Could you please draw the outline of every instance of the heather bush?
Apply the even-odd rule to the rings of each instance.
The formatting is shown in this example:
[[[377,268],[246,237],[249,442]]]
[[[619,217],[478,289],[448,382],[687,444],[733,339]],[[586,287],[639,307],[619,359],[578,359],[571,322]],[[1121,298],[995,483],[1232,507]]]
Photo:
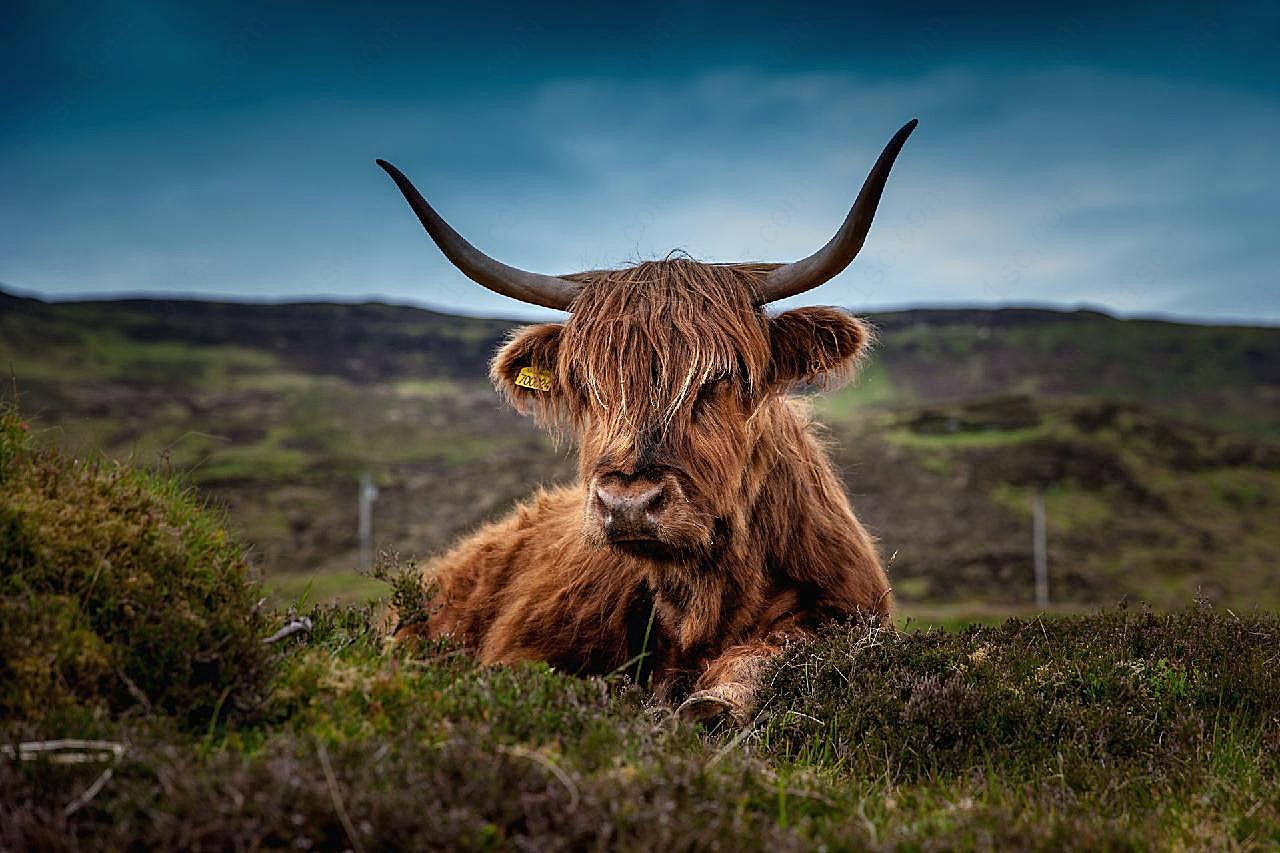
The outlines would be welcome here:
[[[223,529],[220,518],[174,480],[100,460],[71,459],[36,442],[12,405],[0,409],[0,625],[0,718],[7,728],[37,733],[62,716],[108,718],[158,712],[189,728],[205,728],[219,714],[224,721],[251,712],[264,696],[268,651],[261,642],[264,622],[256,607],[259,595],[239,546]]]

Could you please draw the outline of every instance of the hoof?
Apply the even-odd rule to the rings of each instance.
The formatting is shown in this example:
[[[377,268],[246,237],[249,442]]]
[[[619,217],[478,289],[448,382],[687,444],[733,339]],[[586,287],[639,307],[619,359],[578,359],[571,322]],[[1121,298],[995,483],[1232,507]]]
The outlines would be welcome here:
[[[691,723],[708,722],[723,716],[736,717],[737,708],[733,703],[711,691],[703,690],[690,695],[678,708],[676,712],[680,720],[685,723]]]

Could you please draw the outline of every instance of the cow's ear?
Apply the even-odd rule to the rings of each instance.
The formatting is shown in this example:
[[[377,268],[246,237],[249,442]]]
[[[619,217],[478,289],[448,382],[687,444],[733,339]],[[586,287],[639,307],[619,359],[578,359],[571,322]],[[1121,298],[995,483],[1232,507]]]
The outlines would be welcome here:
[[[561,393],[555,372],[557,367],[562,324],[551,323],[523,327],[515,330],[505,345],[500,348],[490,365],[490,377],[498,391],[522,414],[533,414],[541,420],[549,420],[562,401],[556,398]]]
[[[837,383],[851,378],[872,340],[871,328],[862,321],[838,309],[823,307],[808,307],[785,312],[769,320],[771,352],[771,382],[776,387],[784,387],[795,383],[828,382]]]

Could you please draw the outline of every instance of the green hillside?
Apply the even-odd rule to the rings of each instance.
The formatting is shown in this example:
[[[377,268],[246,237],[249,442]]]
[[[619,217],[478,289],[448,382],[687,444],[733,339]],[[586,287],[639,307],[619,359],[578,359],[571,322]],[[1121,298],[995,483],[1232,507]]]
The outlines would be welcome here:
[[[825,410],[837,417],[853,415],[864,405],[907,406],[1010,394],[1099,397],[1141,404],[1160,414],[1234,431],[1274,435],[1280,428],[1280,328],[1200,325],[1150,320],[1121,320],[1098,312],[1008,308],[905,311],[866,315],[880,333],[874,356],[859,383],[826,398]],[[487,359],[514,322],[447,315],[415,308],[377,304],[294,303],[274,305],[158,300],[47,303],[0,293],[0,356],[21,370],[28,395],[56,397],[58,389],[104,378],[129,384],[185,389],[194,384],[218,385],[242,376],[288,373],[331,376],[362,384],[414,380],[429,382],[483,380]]]
[[[0,850],[476,849],[797,850],[828,849],[1274,849],[1280,840],[1279,670],[1274,666],[1280,623],[1274,615],[1196,605],[1161,614],[1136,607],[943,631],[902,632],[871,623],[834,624],[809,641],[789,644],[763,674],[758,706],[747,726],[688,726],[626,673],[583,679],[533,662],[484,669],[448,642],[385,641],[376,607],[314,605],[290,614],[261,601],[240,545],[196,495],[170,478],[44,449],[14,407],[0,403],[0,746]],[[430,604],[411,566],[384,567],[405,610]]]
[[[1260,435],[1280,433],[1280,328],[1197,325],[1150,320],[1123,320],[1093,311],[1065,312],[1013,308],[989,310],[920,310],[870,315],[881,335],[867,379],[829,399],[826,410],[837,415],[853,414],[861,403],[907,406],[1010,394],[1105,399],[1139,404],[1162,416]]]
[[[859,514],[878,536],[905,611],[930,618],[1020,611],[1031,598],[1029,503],[1033,489],[1047,494],[1053,601],[1069,608],[1128,597],[1176,607],[1195,597],[1280,607],[1280,533],[1270,521],[1280,504],[1280,466],[1274,437],[1280,427],[1280,329],[1210,326],[1116,319],[1096,313],[1008,309],[900,312],[873,316],[880,333],[876,352],[856,384],[817,399]],[[425,557],[542,483],[570,478],[574,448],[556,445],[500,405],[484,378],[487,357],[513,324],[382,305],[260,305],[144,300],[50,304],[0,294],[0,364],[10,369],[40,439],[88,455],[99,453],[179,474],[229,509],[233,526],[253,547],[249,558],[285,595],[355,596],[375,589],[356,575],[355,481],[369,471],[381,489],[374,516],[377,546]]]

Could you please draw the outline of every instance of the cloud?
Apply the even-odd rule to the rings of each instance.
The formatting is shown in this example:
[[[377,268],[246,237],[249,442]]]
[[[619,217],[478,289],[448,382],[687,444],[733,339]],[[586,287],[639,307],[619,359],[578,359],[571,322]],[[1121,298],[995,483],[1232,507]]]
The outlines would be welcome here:
[[[515,229],[516,262],[559,271],[659,256],[676,247],[711,260],[791,259],[811,252],[836,229],[882,142],[906,117],[919,113],[923,123],[901,156],[864,256],[819,294],[824,301],[855,305],[992,302],[1093,303],[1124,312],[1174,312],[1189,316],[1280,319],[1280,302],[1266,283],[1277,263],[1277,250],[1263,232],[1280,222],[1280,176],[1271,166],[1270,141],[1280,139],[1280,112],[1268,101],[1213,87],[1071,68],[993,76],[954,68],[915,78],[883,81],[852,75],[764,75],[747,71],[717,73],[684,83],[575,80],[545,86],[534,101],[528,122],[554,136],[564,196],[575,199],[569,216],[558,202],[549,214],[535,203],[504,205],[504,230]]]
[[[181,292],[247,297],[376,296],[480,313],[539,315],[467,283],[427,241],[371,158],[386,155],[409,173],[449,220],[480,247],[511,263],[552,273],[616,265],[683,249],[708,260],[788,260],[810,253],[835,231],[881,146],[903,121],[918,114],[922,123],[900,158],[863,256],[825,289],[797,299],[860,306],[984,302],[1090,303],[1125,312],[1280,321],[1280,290],[1273,285],[1280,250],[1271,236],[1280,220],[1280,173],[1273,167],[1280,112],[1267,96],[1224,86],[1095,68],[1019,69],[957,65],[915,75],[841,71],[803,73],[729,68],[681,77],[560,76],[470,99],[439,92],[380,98],[302,97],[222,114],[172,112],[95,129],[88,141],[9,140],[0,181],[16,191],[0,202],[0,227],[19,238],[0,251],[0,279],[52,294],[109,290]]]

